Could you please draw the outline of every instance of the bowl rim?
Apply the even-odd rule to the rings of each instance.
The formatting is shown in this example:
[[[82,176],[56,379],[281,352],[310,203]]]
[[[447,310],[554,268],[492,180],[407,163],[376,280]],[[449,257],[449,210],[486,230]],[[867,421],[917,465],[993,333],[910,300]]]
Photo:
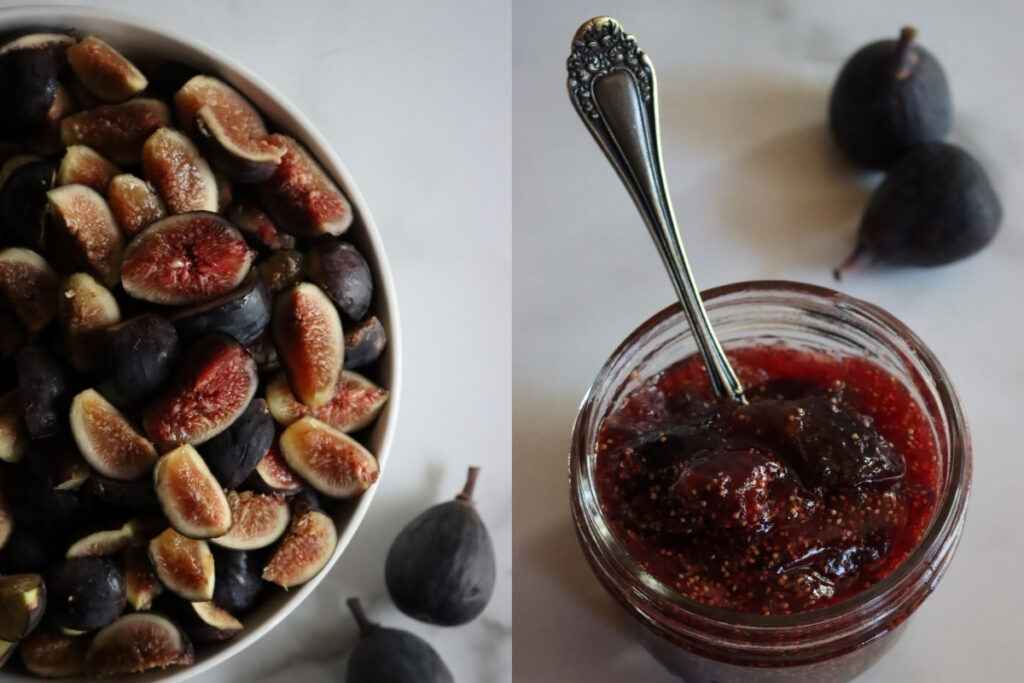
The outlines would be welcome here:
[[[222,649],[190,666],[149,672],[135,677],[140,680],[178,683],[210,671],[256,642],[298,608],[335,566],[360,527],[380,485],[393,441],[399,410],[402,380],[402,342],[395,283],[379,230],[363,196],[347,168],[326,138],[299,108],[273,86],[233,58],[201,41],[186,37],[176,31],[154,26],[142,17],[118,10],[79,5],[43,4],[14,5],[0,8],[0,33],[23,28],[66,25],[80,19],[107,25],[108,29],[146,33],[186,48],[220,69],[219,77],[242,90],[254,90],[273,102],[296,126],[287,132],[300,138],[310,149],[316,159],[340,185],[353,207],[372,251],[377,287],[383,294],[379,308],[388,332],[388,348],[384,373],[389,379],[389,400],[384,413],[378,418],[379,444],[375,453],[379,463],[380,479],[358,499],[343,529],[339,530],[337,546],[328,564],[312,579],[288,595],[284,603],[255,628],[244,633]],[[0,681],[26,679],[0,671]]]

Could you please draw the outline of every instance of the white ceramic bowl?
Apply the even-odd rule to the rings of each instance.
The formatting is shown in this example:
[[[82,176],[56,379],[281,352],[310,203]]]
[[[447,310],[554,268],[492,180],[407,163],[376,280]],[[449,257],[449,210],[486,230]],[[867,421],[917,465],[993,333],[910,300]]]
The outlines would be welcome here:
[[[368,260],[375,277],[375,311],[387,330],[389,343],[381,364],[379,380],[391,392],[388,404],[369,435],[369,448],[377,455],[383,474],[397,419],[401,376],[401,340],[393,280],[378,230],[366,205],[350,174],[324,138],[301,112],[269,85],[230,58],[207,46],[166,31],[150,27],[140,20],[88,8],[61,6],[21,6],[0,8],[0,37],[26,30],[63,29],[99,35],[131,58],[174,59],[225,80],[251,99],[273,125],[304,143],[340,186],[351,202],[356,219],[345,237],[357,245]],[[202,647],[193,666],[148,673],[128,678],[134,682],[178,682],[207,671],[242,651],[269,631],[309,596],[338,560],[353,537],[368,509],[377,489],[376,485],[358,499],[339,507],[334,514],[339,540],[330,562],[313,580],[291,592],[268,590],[264,602],[245,618],[245,630],[239,637],[225,643]],[[35,680],[4,670],[0,675],[0,683]]]

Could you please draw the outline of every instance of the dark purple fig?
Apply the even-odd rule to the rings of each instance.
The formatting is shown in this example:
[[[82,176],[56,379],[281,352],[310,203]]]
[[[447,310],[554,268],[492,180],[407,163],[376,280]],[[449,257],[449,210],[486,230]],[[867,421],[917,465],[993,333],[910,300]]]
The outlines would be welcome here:
[[[23,406],[25,424],[32,439],[38,439],[55,435],[63,430],[70,390],[67,371],[53,355],[41,346],[31,345],[21,349],[16,356],[16,364],[19,382],[19,393]]]
[[[269,493],[278,493],[284,495],[292,495],[301,491],[304,486],[304,482],[287,464],[280,452],[279,446],[276,442],[260,461],[253,473],[250,481],[257,490]]]
[[[66,34],[37,33],[23,36],[0,47],[0,91],[4,92],[6,101],[0,116],[0,133],[22,131],[43,124],[56,96],[58,85],[58,78],[66,66],[66,50],[75,40]]]
[[[383,627],[369,620],[364,611],[360,600],[351,597],[347,603],[359,627],[360,639],[349,658],[346,675],[346,683],[454,683],[454,676],[438,654],[426,641],[407,631]]]
[[[914,145],[943,139],[951,128],[953,111],[949,87],[942,67],[933,55],[915,42],[917,31],[907,26],[902,31],[898,40],[885,40],[872,43],[860,49],[844,65],[833,88],[829,108],[829,122],[833,137],[840,148],[854,163],[869,168],[884,169],[889,167]]]
[[[312,510],[293,518],[291,525],[262,572],[263,579],[278,585],[286,590],[305,583],[317,575],[329,563],[337,544],[337,533],[333,521],[321,511]]]
[[[416,518],[399,533],[388,554],[385,571],[387,587],[396,606],[408,616],[425,622],[446,626],[462,625],[471,621],[481,614],[493,595],[496,575],[496,563],[493,545],[486,527],[475,509],[472,497],[479,469],[471,466],[465,488],[454,500],[434,506]]]
[[[165,515],[176,531],[189,538],[202,539],[218,537],[228,532],[232,525],[232,511],[224,492],[200,455],[191,445],[185,444],[161,457],[154,470],[154,486]]]
[[[61,124],[61,136],[65,145],[84,144],[94,149],[105,157],[118,164],[136,164],[141,161],[143,144],[157,130],[170,124],[170,112],[164,103],[157,99],[138,98],[119,104],[96,107],[65,118]]]
[[[52,539],[45,532],[28,526],[21,519],[13,530],[7,542],[0,551],[0,572],[7,574],[40,573],[45,571],[52,561],[59,558],[60,554]]]
[[[120,322],[120,308],[115,298],[109,290],[87,273],[75,273],[65,279],[58,296],[58,314],[64,333],[65,343],[72,366],[82,372],[91,372],[105,362],[102,357],[105,343],[105,329]]]
[[[143,423],[148,436],[162,449],[185,443],[196,445],[206,442],[230,427],[249,405],[257,390],[258,378],[255,363],[246,350],[232,339],[220,335],[205,338],[190,348],[173,382],[145,411]]]
[[[119,168],[90,148],[83,145],[71,145],[66,151],[58,169],[56,183],[61,186],[78,184],[87,186],[99,193],[106,193],[112,179],[120,173]]]
[[[112,103],[119,103],[137,95],[147,88],[148,82],[146,78],[132,63],[113,47],[95,36],[88,36],[67,49],[67,58],[76,77],[89,92],[101,101]]]
[[[55,317],[57,310],[57,295],[59,280],[57,274],[39,254],[28,249],[14,247],[0,250],[0,302],[6,303],[13,311],[30,334],[35,334],[43,330]]]
[[[349,370],[362,368],[375,362],[381,355],[387,343],[386,331],[377,316],[372,316],[345,331],[345,369]]]
[[[38,629],[20,643],[18,651],[23,664],[30,673],[43,678],[63,678],[81,675],[84,671],[85,659],[90,639],[65,635],[54,630]]]
[[[139,548],[129,548],[124,555],[124,572],[128,605],[135,611],[145,611],[151,608],[155,599],[163,592],[163,587],[153,570],[145,549]]]
[[[186,305],[206,302],[227,294],[238,287],[250,270],[254,255],[237,229],[218,215],[205,211],[167,217],[151,225],[133,239],[125,251],[121,270],[122,284],[129,295],[148,302],[167,305]]]
[[[85,483],[83,487],[85,493],[93,499],[104,506],[112,508],[124,513],[143,513],[159,511],[160,507],[151,480],[146,478],[130,481],[113,479],[93,473]]]
[[[104,198],[93,189],[84,185],[68,185],[53,189],[47,193],[49,204],[49,215],[54,221],[60,248],[66,245],[67,249],[61,249],[58,260],[73,267],[83,267],[96,275],[100,281],[110,289],[119,283],[122,256],[124,249],[124,239]]]
[[[200,540],[190,539],[170,528],[151,541],[148,547],[148,555],[157,576],[166,588],[186,600],[193,601],[207,601],[212,599],[215,580],[215,563],[207,542]]]
[[[162,61],[158,63],[146,66],[145,70],[149,78],[150,85],[149,90],[156,96],[169,100],[173,99],[174,95],[190,80],[200,73],[194,68],[181,62],[171,61]]]
[[[290,249],[283,249],[273,253],[261,261],[258,267],[259,275],[271,292],[275,294],[299,283],[303,278],[303,270],[304,258],[301,252]]]
[[[166,209],[158,194],[151,184],[131,174],[120,174],[111,179],[107,191],[107,201],[112,213],[121,229],[129,239],[139,233],[150,225],[166,216]]]
[[[217,183],[211,168],[195,146],[187,136],[170,128],[161,128],[152,134],[144,143],[142,160],[145,177],[157,190],[170,214],[182,214],[200,211],[217,212],[219,208]]]
[[[198,643],[210,643],[228,640],[240,634],[244,628],[242,623],[226,610],[211,601],[197,602],[187,602],[168,597],[160,607],[168,607],[168,611],[174,615],[193,642]]]
[[[339,378],[334,396],[330,402],[312,410],[300,402],[292,393],[286,377],[281,373],[271,380],[266,389],[266,398],[271,414],[278,423],[288,426],[303,417],[310,416],[340,431],[348,433],[363,429],[376,419],[389,397],[388,391],[374,384],[358,373],[343,370]]]
[[[324,239],[317,242],[307,254],[305,264],[308,277],[323,290],[349,319],[357,321],[365,317],[371,303],[373,294],[373,279],[367,262],[357,249],[349,243],[334,239]]]
[[[275,424],[264,399],[256,399],[251,402],[248,407],[230,427],[204,444],[201,450],[204,459],[223,487],[227,489],[236,489],[247,479],[272,446],[275,436]]]
[[[314,408],[327,404],[333,398],[344,361],[344,348],[343,331],[337,310],[321,289],[310,283],[302,283],[277,296],[273,314],[272,331],[277,348],[287,372],[289,383],[296,396],[306,405]]]
[[[0,310],[0,361],[10,359],[28,340],[28,335],[23,324],[14,314]],[[276,348],[273,354],[276,363]],[[270,347],[274,348],[271,340]]]
[[[12,391],[0,397],[0,461],[11,463],[19,462],[23,457],[28,446],[29,438],[22,417],[23,411],[17,391]]]
[[[0,186],[0,222],[2,226],[0,236],[0,243],[24,245],[40,251],[44,245],[45,217],[48,204],[47,193],[53,186],[57,169],[53,162],[36,159],[32,157],[18,157],[8,161],[4,168],[9,170],[9,176]]]
[[[88,468],[70,443],[61,438],[33,440],[31,456],[26,459],[17,479],[16,486],[8,490],[14,515],[20,527],[24,525],[40,530],[47,536],[76,528],[90,513],[87,502],[83,500],[80,489],[88,477]],[[43,541],[49,543],[49,537]]]
[[[27,636],[38,625],[46,608],[48,592],[41,576],[37,574],[20,574],[0,577],[0,639],[8,641],[18,641]]]
[[[140,478],[151,470],[158,458],[156,450],[152,443],[138,432],[123,414],[94,389],[88,389],[76,395],[71,404],[70,419],[71,431],[80,452],[87,462],[100,474],[114,479],[129,480]]]
[[[191,642],[175,624],[161,615],[146,613],[125,615],[98,633],[92,641],[86,657],[86,671],[92,674],[104,677],[119,676],[175,666],[186,666],[194,663],[194,651]]]
[[[283,146],[286,151],[272,176],[260,185],[262,201],[279,227],[295,235],[302,237],[317,237],[323,235],[340,235],[348,229],[353,219],[352,209],[347,199],[324,170],[301,144],[291,137],[276,134],[269,137],[272,144]]]
[[[278,540],[287,529],[290,519],[289,504],[283,497],[271,494],[260,494],[249,491],[238,492],[228,491],[227,498],[231,511],[232,526],[229,531],[222,536],[211,539],[211,542],[222,547],[237,550],[253,550],[269,546]]]
[[[218,212],[222,214],[231,206],[234,200],[235,193],[234,186],[231,180],[219,172],[215,172],[214,175],[218,193]]]
[[[150,397],[166,383],[178,358],[179,341],[175,327],[165,319],[155,314],[146,314],[109,328],[107,332],[108,347],[107,354],[112,372],[109,380],[101,389],[111,400],[123,406],[132,404]]]
[[[187,342],[210,333],[222,333],[232,337],[245,346],[251,344],[267,329],[271,319],[271,294],[255,272],[251,272],[239,288],[214,300],[179,311],[172,315],[171,320],[175,325],[181,338]]]
[[[28,133],[26,141],[26,147],[35,153],[45,156],[52,156],[60,153],[64,147],[61,137],[60,126],[61,120],[77,111],[77,102],[68,89],[58,83],[55,98],[48,111],[45,120]]]
[[[287,233],[280,231],[269,215],[254,203],[243,198],[232,205],[228,215],[229,220],[252,242],[259,246],[272,251],[295,248],[295,238]]]
[[[248,351],[253,357],[257,364],[260,374],[274,372],[280,369],[280,360],[269,329],[246,347]]]
[[[312,417],[304,417],[287,428],[280,438],[280,447],[287,464],[317,491],[327,496],[335,498],[346,498],[358,495],[367,490],[379,477],[379,468],[376,458],[359,443],[347,435]]]
[[[233,614],[242,615],[254,606],[264,587],[260,570],[252,554],[248,552],[224,549],[214,549],[216,574],[213,602]]]
[[[890,171],[888,176],[872,195],[861,222],[857,247],[852,255],[836,270],[836,278],[865,254],[888,264],[931,267],[947,264],[973,255],[990,243],[998,231],[1003,217],[1002,205],[981,165],[961,148],[945,143],[938,142],[919,145],[906,154]]]
[[[49,596],[48,616],[57,626],[80,631],[89,631],[103,627],[117,619],[124,610],[126,603],[124,579],[116,563],[109,559],[100,557],[83,557],[66,560],[49,572],[46,583]]]

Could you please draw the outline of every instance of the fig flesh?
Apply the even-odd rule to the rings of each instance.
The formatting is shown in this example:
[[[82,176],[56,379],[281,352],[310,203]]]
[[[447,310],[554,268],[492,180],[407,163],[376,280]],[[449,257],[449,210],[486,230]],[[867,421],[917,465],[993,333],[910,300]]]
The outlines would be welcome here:
[[[130,238],[139,233],[147,227],[166,216],[166,209],[155,188],[147,182],[131,174],[121,174],[112,178],[107,189],[107,201],[113,215],[124,234]]]
[[[350,433],[368,426],[379,415],[389,396],[389,392],[377,386],[361,375],[350,371],[342,371],[334,396],[329,403],[318,408],[310,409],[294,397],[284,374],[278,374],[267,386],[267,403],[275,420],[287,427],[304,416],[311,416],[343,432]]]
[[[372,316],[345,331],[345,369],[349,370],[362,368],[371,364],[378,360],[387,344],[387,338],[385,330],[377,316]]]
[[[250,270],[253,254],[236,228],[215,213],[197,212],[167,217],[151,225],[133,239],[125,251],[121,275],[125,292],[138,299],[164,305],[185,305],[203,303],[227,294],[238,287]]]
[[[61,135],[63,143],[68,146],[79,144],[87,145],[115,163],[132,165],[141,162],[143,144],[157,130],[170,124],[170,114],[166,105],[158,99],[136,98],[120,104],[100,106],[77,113],[65,118],[61,123]]]
[[[140,548],[130,548],[124,555],[124,571],[127,601],[129,606],[136,611],[145,611],[151,608],[155,599],[162,593],[163,587],[153,570],[145,550]]]
[[[175,327],[165,319],[155,314],[146,314],[117,325],[107,330],[108,357],[111,365],[110,379],[101,389],[112,400],[123,406],[149,398],[168,381],[179,354],[179,342]]]
[[[183,134],[170,128],[161,128],[152,134],[144,143],[142,163],[145,177],[157,190],[170,214],[182,214],[200,211],[217,212],[219,207],[217,182],[209,165],[189,138]]]
[[[0,91],[4,91],[6,102],[0,116],[0,134],[21,132],[44,123],[55,98],[59,84],[58,79],[67,64],[66,49],[75,41],[70,35],[51,33],[37,33],[22,36],[0,47]]]
[[[120,308],[116,300],[109,290],[87,273],[75,273],[68,277],[62,285],[58,300],[58,313],[65,335],[66,346],[72,366],[82,372],[91,372],[101,365],[102,349],[105,340],[103,330],[120,322]]]
[[[117,619],[124,610],[126,602],[124,579],[116,563],[105,557],[80,557],[65,560],[47,575],[47,588],[49,595],[48,617],[58,626],[79,631],[89,631],[103,627]]]
[[[360,252],[351,244],[334,239],[323,239],[316,243],[306,256],[306,271],[311,281],[322,289],[348,318],[355,321],[363,320],[368,310],[373,296],[373,281],[369,266]]]
[[[3,549],[10,537],[14,527],[14,520],[9,506],[1,488],[0,490],[0,550]]]
[[[334,396],[344,360],[344,345],[342,325],[336,309],[321,289],[310,283],[302,283],[277,296],[273,313],[272,332],[292,389],[301,402],[313,408],[327,404]]]
[[[288,465],[317,491],[329,497],[344,498],[356,496],[367,490],[379,477],[379,467],[375,457],[354,439],[330,426],[311,417],[304,417],[289,426],[282,435],[280,441],[281,451]]]
[[[119,103],[134,97],[146,89],[148,81],[138,68],[113,47],[95,36],[88,36],[67,49],[67,57],[72,70],[79,81],[90,93],[100,100],[111,103]]]
[[[157,452],[152,443],[138,432],[121,412],[93,389],[88,389],[76,395],[71,404],[70,421],[72,434],[80,452],[92,468],[106,477],[123,480],[137,479],[148,473],[157,461]]]
[[[399,533],[388,554],[385,573],[388,590],[396,606],[408,616],[429,623],[452,627],[470,622],[482,613],[493,595],[496,575],[496,561],[491,539],[471,500],[479,468],[470,468],[468,481],[463,491],[452,501],[434,506],[416,518]]]
[[[230,491],[227,495],[228,503],[231,509],[232,526],[227,533],[211,540],[217,545],[234,550],[253,550],[269,546],[280,538],[287,529],[290,519],[289,506],[283,498],[273,495],[259,494],[248,491],[239,492]]]
[[[380,683],[384,681],[391,683],[454,683],[454,676],[438,654],[426,641],[407,631],[383,627],[369,620],[359,600],[352,597],[347,603],[359,627],[361,638],[349,658],[346,676],[347,683]]]
[[[30,334],[35,334],[47,327],[57,313],[57,294],[59,283],[58,275],[39,254],[28,249],[16,247],[0,250],[0,302],[6,302]]]
[[[16,244],[39,250],[43,248],[45,240],[45,217],[48,204],[47,193],[53,186],[57,169],[53,163],[29,156],[21,156],[10,160],[3,166],[7,179],[0,181],[0,221],[2,225],[0,236],[0,244]]]
[[[37,574],[20,574],[0,577],[0,640],[19,641],[33,631],[41,619],[47,605],[47,592],[42,577]]]
[[[304,487],[304,482],[287,464],[280,452],[279,446],[275,443],[258,464],[252,476],[253,485],[258,489],[270,493],[279,493],[283,495],[292,495],[297,493]]]
[[[227,489],[236,489],[247,479],[271,447],[275,437],[275,424],[265,401],[261,399],[255,399],[230,427],[204,444],[202,448],[202,456],[223,487]]]
[[[196,445],[206,442],[230,427],[249,405],[257,389],[258,379],[255,363],[247,351],[233,340],[222,336],[213,336],[202,339],[189,350],[172,384],[145,410],[143,422],[146,432],[159,448],[164,449],[185,443]]]
[[[191,642],[175,624],[161,615],[147,613],[125,615],[98,633],[90,645],[86,659],[86,669],[89,673],[104,677],[125,675],[174,666],[185,666],[194,663],[194,652]]]
[[[105,557],[115,555],[132,546],[141,544],[145,539],[145,525],[137,520],[132,520],[115,529],[94,532],[82,538],[71,545],[65,555],[67,559],[82,557]]]
[[[58,170],[56,181],[58,185],[71,185],[78,184],[87,186],[99,193],[106,193],[112,179],[121,172],[117,167],[89,147],[82,145],[73,145],[67,148]]]
[[[53,355],[41,346],[31,345],[21,349],[16,356],[16,365],[19,383],[19,394],[23,407],[23,418],[31,439],[39,439],[55,435],[61,432],[66,413],[69,390],[68,372]]]
[[[103,197],[90,187],[83,185],[66,185],[47,192],[50,214],[55,220],[61,236],[71,248],[63,256],[63,260],[75,266],[82,266],[94,273],[105,286],[113,288],[119,282],[124,240],[112,214]]]
[[[195,643],[210,643],[228,640],[240,634],[244,628],[243,624],[231,614],[211,601],[204,602],[191,602],[180,606],[182,626]]]
[[[250,272],[239,288],[214,300],[182,310],[174,314],[171,319],[176,326],[180,337],[187,342],[206,334],[218,332],[232,337],[244,345],[252,344],[264,331],[271,321],[271,294],[255,272]]]
[[[278,585],[286,590],[305,583],[317,575],[329,562],[337,544],[337,533],[333,521],[323,512],[311,510],[294,519],[284,537],[273,553],[262,574],[263,579]]]
[[[89,643],[88,639],[66,635],[52,630],[38,629],[19,644],[19,654],[23,664],[30,673],[43,678],[63,678],[81,675],[84,671],[85,658]]]
[[[232,525],[232,509],[221,487],[198,452],[191,445],[185,444],[166,454],[157,463],[154,470],[154,485],[164,513],[176,531],[189,538],[202,539],[218,537],[228,532]]]
[[[223,549],[215,549],[216,580],[213,602],[233,614],[242,615],[254,606],[264,587],[260,570],[252,554],[242,551]]]
[[[28,443],[28,435],[22,420],[22,410],[17,391],[12,391],[0,397],[0,461],[8,463],[15,463],[21,461],[25,453]]]
[[[149,542],[148,550],[149,558],[157,576],[167,589],[186,600],[193,601],[208,601],[212,599],[215,579],[215,565],[213,556],[206,541],[187,538],[170,528]]]

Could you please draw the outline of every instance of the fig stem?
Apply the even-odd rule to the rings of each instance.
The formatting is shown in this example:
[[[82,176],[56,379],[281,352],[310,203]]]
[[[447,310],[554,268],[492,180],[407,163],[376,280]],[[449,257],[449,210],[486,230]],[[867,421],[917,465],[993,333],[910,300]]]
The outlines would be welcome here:
[[[912,71],[916,58],[911,49],[917,36],[917,31],[914,27],[908,26],[904,26],[901,30],[896,50],[896,78],[901,80],[909,77]]]
[[[463,502],[472,502],[474,492],[481,468],[478,466],[470,466],[468,470],[467,479],[463,489],[458,495],[456,499]]]
[[[348,599],[346,603],[350,610],[358,626],[362,636],[367,636],[376,628],[376,624],[369,620],[366,614],[360,599],[354,597]]]
[[[857,261],[862,257],[866,250],[863,242],[859,242],[855,248],[833,271],[833,277],[837,282],[842,280],[842,276],[844,272],[856,264]]]

